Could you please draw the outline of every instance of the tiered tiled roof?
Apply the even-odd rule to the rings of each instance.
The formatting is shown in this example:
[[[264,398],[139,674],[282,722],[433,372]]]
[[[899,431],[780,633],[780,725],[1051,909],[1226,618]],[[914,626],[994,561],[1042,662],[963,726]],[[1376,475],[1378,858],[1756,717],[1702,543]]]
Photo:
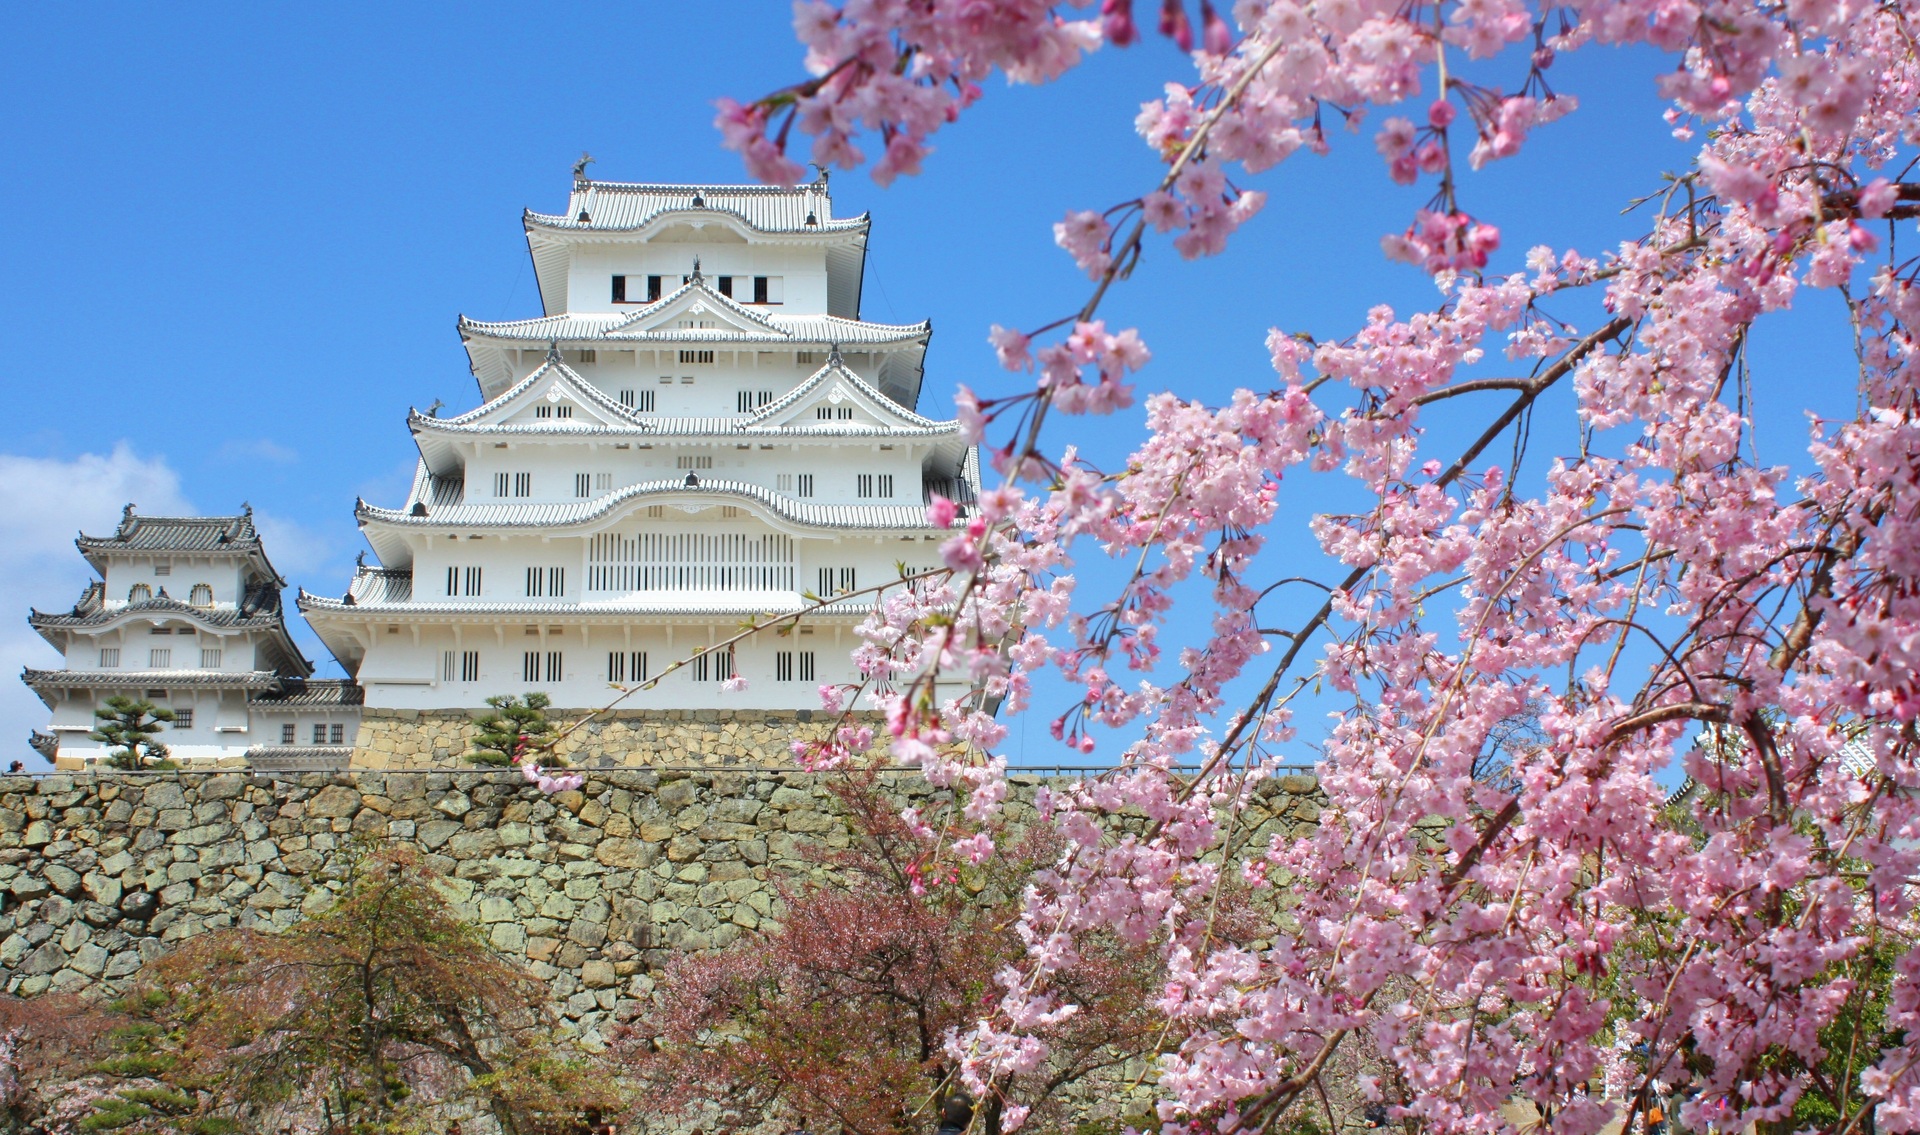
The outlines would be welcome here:
[[[153,598],[108,609],[101,602],[101,585],[96,581],[85,591],[71,613],[50,613],[30,609],[29,624],[42,631],[61,629],[91,629],[104,627],[130,617],[152,620],[180,619],[213,629],[266,629],[281,623],[281,605],[278,588],[260,587],[252,589],[239,607],[195,606],[161,593]]]
[[[75,544],[96,570],[103,570],[103,561],[117,555],[162,552],[179,552],[206,555],[230,554],[256,557],[266,572],[272,574],[249,508],[236,516],[208,517],[136,516],[133,504],[127,504],[118,528],[112,536],[98,537],[81,534]]]
[[[472,504],[403,510],[386,509],[356,501],[356,516],[363,526],[434,529],[549,528],[558,530],[597,521],[616,511],[657,498],[710,497],[714,503],[751,502],[773,518],[804,528],[916,532],[928,529],[924,507],[919,504],[829,504],[797,499],[753,483],[691,474],[686,478],[670,478],[639,483],[597,498],[512,504]]]
[[[358,707],[364,703],[364,690],[349,679],[288,679],[276,690],[256,695],[249,700],[253,708],[270,712],[278,710],[290,711],[339,707]]]
[[[628,232],[640,229],[665,214],[698,210],[735,217],[762,233],[823,233],[864,231],[871,223],[867,215],[840,219],[831,217],[831,198],[824,183],[789,187],[746,185],[709,186],[607,182],[584,180],[576,181],[565,215],[547,215],[528,210],[524,216],[527,227],[580,232]]]
[[[270,671],[154,670],[40,670],[27,668],[22,671],[22,682],[37,690],[50,689],[188,688],[265,689],[276,688],[281,681],[280,676]]]

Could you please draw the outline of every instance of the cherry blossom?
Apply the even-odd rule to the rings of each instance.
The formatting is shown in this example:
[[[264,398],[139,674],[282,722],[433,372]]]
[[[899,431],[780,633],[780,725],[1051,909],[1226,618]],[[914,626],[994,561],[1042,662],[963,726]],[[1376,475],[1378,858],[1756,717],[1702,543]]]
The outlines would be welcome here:
[[[1065,850],[1027,889],[1023,964],[1002,974],[990,1013],[946,1041],[974,1093],[1044,1058],[1044,1026],[1075,1010],[1061,992],[1090,935],[1152,948],[1169,979],[1149,1005],[1167,1036],[1154,1077],[1165,1132],[1267,1130],[1288,1120],[1340,1052],[1363,1051],[1396,1115],[1436,1132],[1506,1132],[1524,1102],[1565,1135],[1639,1122],[1658,1089],[1690,1127],[1920,1130],[1920,761],[1920,399],[1913,374],[1920,290],[1895,238],[1920,212],[1920,56],[1910,2],[1605,0],[1563,8],[1506,0],[1410,5],[1242,0],[1230,15],[1172,2],[1155,26],[1190,52],[1194,71],[1138,111],[1135,130],[1166,169],[1158,181],[1066,213],[1055,241],[1095,282],[1090,297],[991,332],[1000,364],[1027,384],[1002,397],[961,391],[959,416],[1001,477],[945,536],[937,578],[876,597],[855,656],[864,682],[825,693],[829,710],[879,709],[894,759],[919,768],[976,825],[1004,808],[1008,719],[1038,711],[1061,742],[1110,762],[1111,772],[1042,793],[1037,807]],[[1432,310],[1371,309],[1339,340],[1276,329],[1267,341],[1276,379],[1213,406],[1167,391],[1139,397],[1145,428],[1125,462],[1104,470],[1073,448],[1076,415],[1125,409],[1153,371],[1139,330],[1109,327],[1098,307],[1158,239],[1186,257],[1219,253],[1261,209],[1263,170],[1329,148],[1372,107],[1386,109],[1372,139],[1392,181],[1431,188],[1426,204],[1380,225],[1384,253],[1432,276],[1442,298]],[[797,9],[811,81],[720,114],[723,137],[760,175],[782,181],[790,125],[814,137],[815,159],[855,164],[860,132],[882,136],[881,180],[928,165],[926,138],[977,100],[994,68],[1019,83],[1058,78],[1098,43],[1140,38],[1131,3],[1107,0],[1092,20],[1036,3],[862,2]],[[1531,137],[1607,91],[1557,92],[1548,80],[1566,52],[1630,43],[1666,55],[1667,131],[1701,141],[1692,167],[1649,189],[1643,232],[1611,250],[1502,249],[1496,219],[1469,209],[1475,169],[1528,158]],[[1802,375],[1799,389],[1847,387],[1850,415],[1813,419],[1791,467],[1756,457],[1748,363],[1806,287],[1842,308],[1846,369]],[[1252,839],[1253,803],[1277,765],[1313,761],[1326,802],[1305,835]],[[1830,1034],[1866,995],[1884,998],[1886,1022],[1839,1081],[1825,1074]],[[1209,917],[1228,878],[1281,902],[1259,935],[1230,935]],[[1298,734],[1296,699],[1316,689],[1338,709],[1313,749]],[[1128,564],[1125,581],[1096,593],[1074,574],[1086,554]],[[996,852],[972,838],[940,848],[944,825],[919,816],[931,853],[974,862]],[[833,741],[802,747],[815,767],[864,751],[850,716]],[[1278,531],[1281,493],[1327,502],[1302,533]],[[1481,423],[1450,446],[1425,421],[1442,400]],[[1290,551],[1308,538],[1338,567],[1327,579],[1300,580]],[[1042,673],[1073,692],[1065,705],[1042,704]]]

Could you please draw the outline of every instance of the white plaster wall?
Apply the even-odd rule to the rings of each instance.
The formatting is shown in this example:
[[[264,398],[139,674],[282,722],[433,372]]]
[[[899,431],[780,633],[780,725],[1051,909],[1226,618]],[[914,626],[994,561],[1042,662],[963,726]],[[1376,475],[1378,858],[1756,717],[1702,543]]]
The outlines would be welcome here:
[[[482,708],[490,695],[544,692],[556,706],[571,709],[598,708],[620,696],[608,680],[609,652],[627,655],[627,685],[636,685],[630,669],[632,652],[646,652],[650,676],[658,676],[674,662],[736,632],[733,625],[560,626],[520,621],[496,629],[490,626],[419,626],[379,632],[360,672],[368,707],[417,709]],[[856,680],[850,656],[856,642],[849,628],[817,627],[782,639],[768,631],[734,647],[734,672],[748,680],[746,691],[724,692],[711,663],[706,681],[697,680],[691,666],[665,678],[655,689],[641,691],[621,702],[621,709],[818,709],[820,684]],[[776,653],[782,651],[814,653],[815,679],[803,682],[797,657],[792,681],[776,681]],[[474,682],[461,681],[457,658],[454,679],[445,680],[445,651],[479,651],[481,676]],[[532,683],[524,680],[524,654],[540,653],[541,677]],[[563,680],[545,680],[546,653],[562,654]]]
[[[638,305],[611,302],[612,275],[662,275],[662,293],[672,292],[690,272],[697,256],[704,277],[765,275],[783,277],[783,303],[766,305],[765,310],[790,314],[824,314],[827,310],[827,274],[825,252],[822,248],[788,244],[768,245],[713,241],[585,245],[576,246],[569,266],[568,297],[570,311],[582,313],[637,310]],[[735,299],[753,309],[750,291]]]

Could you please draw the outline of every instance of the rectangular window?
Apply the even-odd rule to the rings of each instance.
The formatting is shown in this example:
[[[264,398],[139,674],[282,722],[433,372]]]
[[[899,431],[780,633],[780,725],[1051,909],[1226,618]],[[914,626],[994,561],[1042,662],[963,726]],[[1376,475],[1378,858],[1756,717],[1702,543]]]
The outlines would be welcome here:
[[[798,351],[796,355],[796,364],[803,366],[814,366],[824,361],[820,352],[810,351]]]
[[[582,349],[576,352],[576,362],[590,364],[597,362],[597,349]]]
[[[589,497],[592,493],[592,475],[587,473],[577,473],[575,479],[576,497],[583,498]]]
[[[874,474],[858,474],[856,480],[856,495],[860,498],[872,498],[874,494]]]
[[[630,409],[634,407],[635,403],[635,390],[631,388],[623,388],[618,391],[618,401],[622,406]]]
[[[648,275],[646,279],[646,292],[647,302],[654,302],[661,298],[662,290],[662,277],[657,275]]]
[[[193,728],[194,713],[193,709],[175,709],[174,714],[174,719],[170,724],[170,728],[177,730],[185,730]]]
[[[797,479],[796,496],[804,498],[811,498],[814,494],[814,474],[798,474]]]
[[[649,389],[637,391],[637,403],[632,406],[637,412],[650,413],[656,411],[656,394],[654,390]]]
[[[814,680],[815,666],[815,656],[813,651],[781,651],[776,653],[776,680],[782,682],[800,681],[809,682]],[[796,654],[798,664],[796,669]]]
[[[281,728],[281,744],[286,745],[291,745],[295,743],[296,739],[296,732],[297,726],[293,723],[284,723]]]
[[[120,648],[102,648],[99,652],[99,667],[104,668],[118,668],[120,664]]]
[[[711,469],[713,465],[713,457],[709,455],[681,455],[676,458],[676,469]]]
[[[149,665],[150,669],[165,669],[171,666],[171,648],[154,648],[149,651],[150,656]]]
[[[717,278],[717,285],[719,293],[730,298],[734,297],[734,277],[730,276],[721,276]]]
[[[615,651],[608,654],[607,680],[612,683],[644,683],[648,676],[648,656],[646,651]]]
[[[854,408],[850,406],[834,406],[823,404],[816,407],[816,419],[821,420],[852,420],[854,416]]]
[[[569,405],[559,405],[547,403],[540,403],[535,406],[535,418],[540,419],[571,419],[573,415],[573,407]]]
[[[324,745],[327,741],[327,724],[317,723],[312,726],[311,738],[314,745]]]
[[[753,295],[752,302],[756,304],[765,304],[769,302],[769,278],[764,276],[755,276],[753,280]]]
[[[730,649],[723,651],[712,651],[695,656],[692,661],[693,679],[699,682],[713,681],[722,682],[732,679],[734,659]]]
[[[816,593],[821,599],[856,591],[856,570],[852,567],[822,567],[817,570],[818,587]]]
[[[615,303],[627,303],[626,287],[627,277],[623,275],[612,275],[611,280],[611,301]]]
[[[154,569],[154,575],[157,577],[163,577],[170,576],[171,572],[171,563],[156,563]]]
[[[714,351],[710,349],[682,349],[677,353],[680,364],[712,364],[714,360]]]
[[[531,496],[531,474],[528,472],[514,473],[514,496],[523,498]]]
[[[203,648],[200,653],[200,665],[202,669],[215,670],[222,668],[223,650],[219,648]]]
[[[790,473],[780,473],[776,475],[776,489],[784,492],[788,492],[792,491],[793,485],[793,475]]]
[[[561,566],[531,567],[526,569],[526,595],[532,598],[545,597],[562,598],[565,593],[565,569]]]
[[[340,745],[344,743],[344,728],[343,724],[335,723],[329,725],[328,729],[329,733],[329,743],[333,745]]]
[[[480,677],[480,656],[478,650],[462,651],[460,678],[461,682],[471,682],[478,681]]]
[[[770,404],[773,400],[773,391],[746,391],[737,391],[737,413],[748,413]]]
[[[446,596],[480,596],[483,578],[483,569],[479,566],[448,566],[446,578]]]
[[[547,651],[545,657],[545,667],[546,681],[550,683],[556,683],[563,680],[563,653],[558,651]]]
[[[510,495],[511,474],[501,472],[494,475],[494,496],[503,498]]]
[[[523,653],[523,682],[533,683],[540,681],[541,665],[541,651],[528,651]]]
[[[611,490],[613,486],[611,473],[598,473],[594,475],[594,490],[597,492]]]
[[[495,496],[501,498],[510,497],[529,497],[531,493],[531,474],[527,472],[520,473],[496,473],[494,480]]]

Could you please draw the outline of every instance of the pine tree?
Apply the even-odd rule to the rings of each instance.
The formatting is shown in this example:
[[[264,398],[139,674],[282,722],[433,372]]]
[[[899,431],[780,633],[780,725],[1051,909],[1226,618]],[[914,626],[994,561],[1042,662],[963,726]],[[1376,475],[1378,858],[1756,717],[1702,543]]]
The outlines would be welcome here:
[[[481,717],[476,722],[479,731],[474,739],[474,750],[466,758],[475,763],[496,767],[512,766],[544,740],[554,729],[544,712],[552,704],[545,694],[530,692],[520,696],[499,695],[486,698],[486,704],[498,711]],[[555,754],[547,754],[540,763],[545,765],[564,767],[566,763]]]
[[[87,735],[92,740],[115,746],[108,759],[109,766],[130,770],[146,767],[173,768],[177,766],[169,760],[169,748],[155,739],[162,731],[164,723],[170,723],[176,718],[173,710],[155,707],[150,701],[114,694],[93,716],[102,723]]]

